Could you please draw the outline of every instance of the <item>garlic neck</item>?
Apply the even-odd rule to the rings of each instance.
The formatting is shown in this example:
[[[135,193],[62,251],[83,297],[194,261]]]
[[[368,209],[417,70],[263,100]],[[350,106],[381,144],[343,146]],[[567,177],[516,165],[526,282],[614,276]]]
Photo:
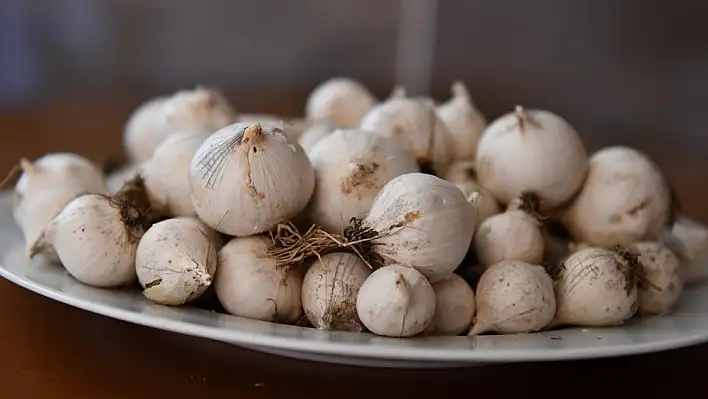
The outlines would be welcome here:
[[[519,128],[521,131],[525,131],[527,129],[530,122],[529,116],[525,109],[520,105],[515,106],[515,112]]]
[[[454,98],[461,98],[466,100],[470,100],[470,96],[468,91],[465,85],[462,81],[455,81],[451,87],[451,91]]]
[[[242,143],[245,144],[252,145],[260,143],[263,141],[263,133],[261,125],[258,123],[254,123],[256,124],[252,124],[245,128],[242,139]]]

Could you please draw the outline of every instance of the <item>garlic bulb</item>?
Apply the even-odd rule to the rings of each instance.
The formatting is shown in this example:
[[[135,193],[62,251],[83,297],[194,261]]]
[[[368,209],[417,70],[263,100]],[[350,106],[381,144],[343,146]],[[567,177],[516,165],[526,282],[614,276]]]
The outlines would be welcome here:
[[[298,142],[305,151],[308,155],[314,147],[322,138],[326,137],[337,129],[336,125],[327,121],[313,122],[302,134],[299,138]]]
[[[306,118],[310,120],[327,120],[339,126],[346,128],[353,128],[357,126],[362,118],[377,101],[372,93],[360,83],[352,79],[339,77],[330,79],[317,86],[308,97],[306,107]]]
[[[164,209],[166,214],[173,216],[195,216],[195,212],[190,195],[190,189],[188,177],[191,161],[197,150],[209,135],[204,133],[198,134],[184,133],[170,135],[159,145],[151,158],[142,166],[141,171],[149,197],[154,206],[159,209]]]
[[[446,277],[458,267],[467,254],[474,231],[476,212],[474,205],[468,202],[459,189],[451,183],[431,175],[419,173],[409,173],[397,177],[387,183],[381,190],[375,199],[370,210],[362,220],[359,226],[349,230],[350,239],[355,241],[357,237],[375,237],[367,242],[373,255],[378,257],[381,264],[400,264],[412,266],[432,281]]]
[[[371,269],[356,255],[348,253],[330,253],[323,256],[319,259],[314,259],[305,274],[302,286],[302,304],[306,317],[315,328],[361,332],[363,328],[356,311],[356,301],[360,287],[371,273]]]
[[[269,240],[261,235],[232,239],[218,253],[218,265],[214,282],[215,291],[219,300],[225,309],[232,315],[254,319],[287,323],[294,323],[302,316],[301,300],[302,274],[295,268],[277,266],[275,259],[268,256],[268,250],[271,244]]]
[[[457,161],[451,165],[446,174],[444,179],[456,185],[462,190],[465,197],[469,198],[474,192],[478,192],[480,196],[476,204],[478,214],[477,221],[477,228],[485,220],[494,215],[498,214],[501,210],[499,203],[490,191],[480,185],[477,181],[477,176],[473,161]]]
[[[590,247],[578,251],[570,255],[561,266],[555,282],[557,310],[553,325],[600,326],[615,326],[623,323],[634,315],[638,306],[638,293],[635,277],[636,267],[633,263],[616,253],[602,248]]]
[[[75,278],[84,284],[100,287],[110,287],[124,285],[134,281],[136,277],[135,261],[138,241],[148,227],[155,221],[157,216],[150,213],[149,201],[140,180],[129,183],[113,197],[95,194],[82,195],[72,201],[46,226],[34,247],[30,249],[30,257],[46,246],[52,246],[66,270]]]
[[[299,214],[307,205],[314,189],[314,171],[307,156],[299,145],[288,140],[281,128],[267,124],[233,124],[209,136],[193,156],[189,171],[189,180],[192,203],[199,218],[215,230],[234,236],[247,236],[266,231],[283,219],[288,220]]]
[[[518,199],[512,203],[507,211],[490,217],[480,224],[473,238],[473,242],[475,253],[480,264],[484,266],[489,266],[505,260],[516,260],[532,264],[540,264],[544,254],[544,237],[540,229],[541,225],[537,218],[527,211]]]
[[[586,150],[577,132],[561,117],[548,111],[540,110],[526,110],[518,105],[514,113],[509,113],[492,122],[484,132],[478,143],[476,158],[477,171],[480,184],[491,191],[498,200],[505,204],[525,193],[531,192],[542,200],[542,211],[555,208],[571,199],[580,190],[587,173],[588,163]]]
[[[475,295],[472,289],[464,279],[456,274],[452,274],[447,277],[432,284],[433,289],[435,293],[436,304],[433,321],[425,331],[435,335],[458,335],[467,331],[475,315],[476,309]]]
[[[217,265],[217,247],[210,237],[213,233],[201,222],[194,218],[181,217],[163,221],[152,225],[142,237],[137,247],[135,264],[138,280],[143,289],[143,295],[151,301],[166,305],[180,305],[200,297],[211,284]]]
[[[392,179],[403,174],[418,171],[416,160],[411,153],[399,146],[395,140],[372,132],[352,129],[336,131],[320,141],[308,154],[315,172],[315,188],[309,207],[312,222],[328,231],[342,233],[352,218],[362,218],[371,207],[375,197],[383,185]]]
[[[639,304],[638,312],[643,315],[660,315],[669,312],[679,300],[684,284],[682,270],[678,257],[668,248],[660,243],[652,242],[640,242],[635,244],[630,248],[631,252],[638,255],[641,278],[637,280]]]
[[[407,98],[395,98],[377,105],[368,112],[361,122],[360,129],[376,132],[388,137],[393,137],[403,146],[413,152],[420,165],[432,168],[436,175],[444,175],[452,159],[454,148],[451,134],[443,122],[436,116],[434,108],[422,102]]]
[[[668,247],[680,257],[686,284],[693,284],[705,281],[708,277],[708,228],[685,216],[679,216],[670,231],[665,232],[663,240]]]
[[[117,169],[111,173],[107,175],[106,179],[106,183],[107,193],[112,194],[118,192],[128,181],[132,180],[136,176],[140,174],[141,166],[140,164],[129,164],[124,166]]]
[[[97,166],[81,156],[65,153],[52,153],[44,156],[32,162],[23,158],[20,162],[20,166],[23,172],[16,185],[13,197],[13,216],[17,224],[22,230],[26,245],[26,250],[29,255],[47,224],[71,201],[80,195],[88,193],[103,194],[106,190],[103,175]],[[43,248],[41,252],[51,261],[57,261],[57,256],[52,248]]]
[[[550,323],[556,310],[552,279],[541,266],[533,265],[519,261],[503,261],[492,266],[484,272],[478,284],[476,296],[477,308],[477,318],[469,333],[471,337],[486,332],[494,332],[507,334],[532,332],[541,330]]]
[[[670,192],[661,171],[648,157],[636,150],[627,147],[617,146],[600,150],[591,157],[589,174],[581,191],[562,215],[563,222],[576,241],[583,241],[599,247],[609,248],[619,245],[626,246],[640,240],[655,240],[660,238],[670,214]]]
[[[379,269],[372,273],[361,286],[357,297],[356,308],[360,319],[369,330],[378,335],[394,337],[411,337],[424,331],[433,320],[436,305],[435,298],[435,293],[431,285],[422,274],[412,268],[399,265],[391,265]]]
[[[449,129],[454,143],[454,159],[459,160],[470,160],[474,159],[476,153],[477,143],[487,125],[486,119],[484,116],[474,104],[466,87],[461,81],[457,81],[452,84],[451,88],[452,98],[447,102],[437,107],[436,111],[439,117],[446,125]]]
[[[234,109],[218,90],[199,86],[192,90],[181,90],[171,95],[150,100],[138,107],[130,117],[126,125],[123,138],[126,150],[133,163],[140,163],[146,161],[150,158],[157,147],[170,133],[187,131],[210,133],[234,122],[236,117]]]

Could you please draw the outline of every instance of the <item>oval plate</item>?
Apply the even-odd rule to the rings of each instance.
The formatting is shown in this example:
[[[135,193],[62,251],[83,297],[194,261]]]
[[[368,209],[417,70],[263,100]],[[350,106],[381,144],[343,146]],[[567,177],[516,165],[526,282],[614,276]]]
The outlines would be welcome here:
[[[343,364],[387,367],[428,368],[467,366],[495,363],[545,361],[610,357],[662,351],[702,343],[708,340],[708,285],[701,285],[687,290],[676,310],[669,316],[636,319],[622,327],[597,329],[572,329],[520,335],[465,337],[425,337],[402,339],[378,337],[371,334],[328,331],[250,320],[188,306],[168,307],[150,303],[136,290],[110,290],[85,286],[68,275],[60,266],[48,264],[40,259],[26,260],[23,239],[12,218],[11,197],[7,193],[0,195],[0,275],[18,285],[47,297],[87,311],[145,326],[226,342],[264,352],[290,357]]]

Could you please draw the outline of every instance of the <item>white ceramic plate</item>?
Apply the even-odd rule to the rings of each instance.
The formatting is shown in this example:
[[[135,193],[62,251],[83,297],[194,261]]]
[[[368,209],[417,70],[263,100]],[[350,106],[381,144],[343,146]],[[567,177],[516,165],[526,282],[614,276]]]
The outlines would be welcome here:
[[[415,368],[449,367],[511,362],[522,362],[609,357],[660,351],[708,342],[708,284],[690,289],[685,293],[680,305],[671,316],[638,319],[620,328],[592,329],[572,329],[523,335],[464,337],[433,337],[401,339],[384,338],[368,334],[320,331],[313,329],[249,320],[190,307],[168,307],[153,304],[143,298],[138,290],[123,291],[92,288],[81,284],[68,275],[60,266],[46,264],[40,259],[29,261],[25,258],[23,239],[12,218],[10,196],[3,193],[0,197],[0,275],[16,284],[47,297],[85,310],[129,322],[170,331],[222,341],[260,351],[291,357],[344,364]]]

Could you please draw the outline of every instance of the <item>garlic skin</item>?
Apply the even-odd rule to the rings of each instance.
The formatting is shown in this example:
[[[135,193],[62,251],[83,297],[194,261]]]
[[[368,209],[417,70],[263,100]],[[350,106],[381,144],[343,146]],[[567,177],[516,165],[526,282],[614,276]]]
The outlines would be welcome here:
[[[373,272],[362,285],[357,296],[356,308],[360,319],[367,329],[378,335],[392,337],[411,337],[423,332],[433,320],[436,305],[435,298],[435,293],[431,285],[423,275],[414,269],[406,266],[396,265],[391,265],[379,269]]]
[[[302,135],[299,137],[298,142],[308,155],[318,142],[329,135],[337,129],[336,125],[328,121],[319,121],[311,124],[307,129],[303,131]]]
[[[454,148],[452,137],[446,125],[436,116],[434,108],[422,102],[408,98],[393,98],[377,105],[368,112],[361,122],[360,129],[371,131],[396,139],[403,146],[414,154],[420,165],[432,165],[436,175],[443,176],[452,160]]]
[[[458,267],[467,254],[471,241],[476,220],[476,209],[453,184],[434,176],[421,173],[408,173],[392,179],[381,189],[361,224],[364,230],[375,232],[379,236],[371,241],[373,251],[382,258],[384,264],[400,264],[412,266],[432,281],[446,277]]]
[[[477,213],[478,213],[477,222],[477,228],[486,219],[501,212],[501,207],[499,203],[490,191],[480,185],[477,181],[477,176],[473,161],[457,161],[450,166],[445,176],[445,180],[449,181],[459,187],[467,199],[475,192],[479,192],[480,196],[476,203]]]
[[[316,224],[327,231],[341,234],[353,218],[361,218],[369,211],[378,192],[387,182],[400,175],[419,171],[418,166],[412,154],[397,144],[396,140],[371,132],[353,129],[335,131],[320,141],[308,154],[315,172],[315,188],[308,208],[312,223]]]
[[[106,178],[106,185],[107,193],[112,194],[118,192],[125,184],[136,176],[140,174],[141,170],[141,164],[129,164],[120,168],[109,174]]]
[[[636,313],[638,306],[638,292],[632,265],[616,253],[602,248],[590,247],[578,251],[570,255],[561,266],[555,282],[557,310],[553,325],[568,325],[596,327],[621,325]]]
[[[656,240],[660,238],[670,214],[670,191],[660,170],[646,155],[629,147],[615,146],[600,150],[591,157],[588,177],[581,191],[562,214],[562,221],[576,241],[583,241],[598,247],[611,248],[617,245],[626,246],[641,240]]]
[[[516,260],[532,264],[540,264],[543,258],[545,246],[545,240],[540,228],[541,224],[535,217],[523,210],[511,208],[503,213],[491,216],[480,224],[473,237],[473,246],[479,263],[484,266],[489,266],[507,260]]]
[[[556,114],[543,110],[526,110],[518,105],[515,111],[502,116],[491,123],[485,130],[478,143],[476,158],[477,171],[480,184],[490,190],[499,201],[505,204],[527,192],[537,195],[541,200],[542,211],[556,208],[569,200],[580,190],[588,170],[588,162],[586,150],[578,134],[568,122]]]
[[[644,315],[660,315],[670,312],[679,299],[683,290],[684,283],[681,265],[678,257],[668,247],[656,242],[640,242],[633,245],[630,250],[639,255],[640,272],[641,278],[637,280],[639,302],[638,313]]]
[[[377,100],[369,90],[360,83],[350,78],[336,77],[321,83],[311,92],[307,100],[305,113],[308,120],[326,120],[344,128],[353,128],[357,126],[364,115],[376,104]]]
[[[436,110],[439,117],[446,125],[451,133],[454,145],[454,160],[474,160],[476,153],[477,144],[487,125],[486,119],[479,109],[475,106],[469,93],[464,83],[460,81],[455,81],[451,87],[452,98],[445,103],[438,106]]]
[[[679,215],[670,231],[666,231],[662,240],[681,260],[685,283],[691,285],[699,283],[708,280],[708,228],[697,222],[683,215]]]
[[[141,172],[150,199],[156,208],[164,209],[167,215],[174,216],[192,216],[196,215],[190,195],[190,187],[188,178],[190,165],[193,157],[197,150],[210,134],[201,133],[184,133],[170,135],[159,145],[150,159],[142,165]]]
[[[137,276],[145,297],[154,302],[166,305],[181,305],[200,297],[211,284],[217,265],[217,246],[209,239],[212,234],[204,224],[195,218],[180,217],[159,222],[151,226],[140,240],[137,248],[135,264]]]
[[[322,256],[321,259],[314,259],[308,269],[303,279],[301,300],[306,317],[315,328],[359,332],[363,331],[363,325],[359,319],[356,309],[357,296],[361,286],[371,273],[371,269],[356,255],[348,253],[331,253]]]
[[[306,154],[299,145],[288,140],[281,128],[274,125],[241,123],[231,125],[209,136],[195,153],[189,168],[189,180],[192,203],[199,218],[215,230],[233,236],[248,236],[269,230],[282,220],[288,220],[298,215],[307,205],[314,190],[315,179],[314,171]]]
[[[140,228],[131,228],[126,225],[120,207],[114,205],[109,198],[102,195],[88,194],[79,197],[70,202],[45,228],[37,245],[48,245],[54,248],[62,264],[70,275],[85,284],[98,287],[112,287],[125,285],[136,280],[135,258],[139,239],[143,232]],[[31,250],[30,256],[38,249]]]
[[[436,306],[433,321],[425,331],[434,335],[459,335],[467,331],[474,318],[476,311],[476,304],[475,295],[472,289],[469,285],[463,278],[456,274],[452,274],[447,277],[432,284],[436,300]]]
[[[161,142],[171,133],[185,131],[210,133],[234,122],[236,118],[235,110],[222,94],[214,89],[199,86],[192,90],[181,90],[170,96],[159,97],[148,101],[139,106],[133,113],[126,124],[123,136],[123,144],[133,164],[147,161]]]
[[[302,274],[294,268],[276,266],[276,260],[268,256],[270,241],[262,235],[231,239],[218,253],[218,266],[213,284],[219,301],[230,314],[246,318],[283,323],[293,323],[299,320],[302,315],[301,297],[302,281]]]
[[[553,281],[543,267],[520,261],[503,261],[492,266],[485,271],[478,283],[476,296],[477,306],[477,318],[468,335],[473,336],[486,332],[493,332],[505,334],[524,333],[538,331],[542,329],[550,323],[556,311],[556,302],[553,289]]]

